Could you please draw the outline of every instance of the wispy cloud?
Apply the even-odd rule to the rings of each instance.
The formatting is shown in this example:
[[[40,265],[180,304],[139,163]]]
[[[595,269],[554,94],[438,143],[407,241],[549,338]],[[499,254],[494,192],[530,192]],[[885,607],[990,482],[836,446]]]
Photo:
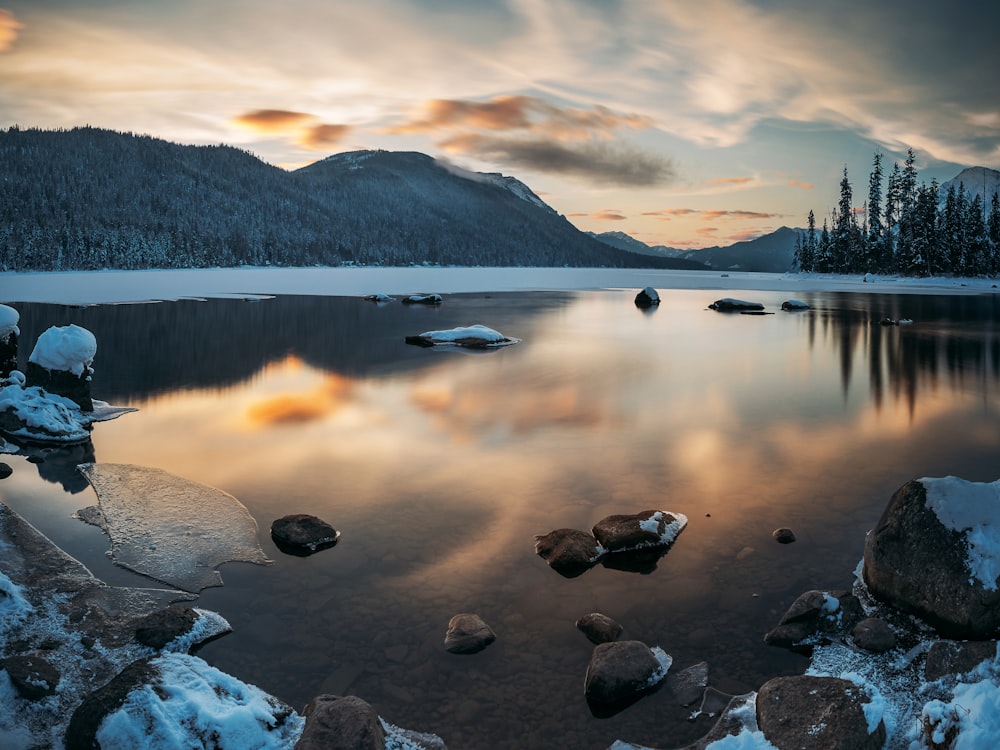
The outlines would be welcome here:
[[[11,11],[0,8],[0,52],[4,52],[12,47],[18,36],[19,30],[24,28],[24,24],[20,23]]]
[[[290,129],[297,128],[315,119],[313,115],[307,113],[278,109],[259,109],[241,114],[234,118],[234,122],[240,125],[258,130],[258,131],[271,133],[278,132],[286,132]]]
[[[591,218],[601,221],[623,221],[628,219],[629,217],[622,212],[616,209],[602,209],[590,214]]]
[[[699,210],[688,208],[671,208],[655,211],[642,212],[641,215],[657,217],[665,221],[678,217],[688,217],[700,220],[705,222],[723,219],[757,220],[777,218],[783,214],[743,210]]]
[[[313,150],[325,150],[340,143],[352,129],[349,125],[320,123],[315,115],[302,112],[278,109],[260,109],[244,113],[232,119],[235,124],[265,133],[283,135],[298,145]]]

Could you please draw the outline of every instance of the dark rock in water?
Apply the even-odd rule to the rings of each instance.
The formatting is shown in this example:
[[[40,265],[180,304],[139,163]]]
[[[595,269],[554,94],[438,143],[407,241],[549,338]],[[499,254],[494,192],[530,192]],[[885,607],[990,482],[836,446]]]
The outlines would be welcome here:
[[[928,490],[922,480],[913,480],[900,487],[893,496],[877,525],[867,536],[864,549],[863,577],[872,595],[898,609],[919,616],[948,638],[981,640],[993,637],[1000,631],[1000,593],[994,580],[991,590],[970,570],[968,529],[959,531],[946,527],[935,510],[928,505]],[[969,483],[970,495],[979,492],[983,485]],[[940,499],[942,504],[963,502],[964,498]],[[934,480],[932,487],[946,480]],[[962,483],[954,478],[946,481]]]
[[[443,303],[443,297],[439,294],[414,294],[403,298],[401,303],[406,304],[439,305]]]
[[[38,700],[47,696],[54,694],[61,677],[59,670],[45,659],[37,656],[16,655],[0,660],[0,667],[7,672],[8,676],[20,695],[29,700]]]
[[[623,627],[610,617],[599,613],[590,613],[578,619],[575,626],[587,636],[590,641],[596,644],[616,641],[623,631]]]
[[[0,336],[0,378],[6,378],[13,370],[17,369],[17,335],[10,333],[6,337]]]
[[[722,298],[709,305],[709,308],[719,311],[760,311],[764,310],[764,304],[731,298]]]
[[[403,339],[406,344],[429,348],[435,346],[435,343],[431,340],[421,335],[408,335]]]
[[[854,683],[840,678],[799,675],[774,678],[761,686],[756,701],[758,725],[765,738],[778,748],[795,748],[799,750],[881,750],[886,740],[886,730],[883,721],[870,733],[864,709],[864,691]]]
[[[304,710],[306,721],[302,734],[295,745],[295,750],[385,750],[385,734],[376,711],[370,704],[355,696],[320,695],[309,702]]]
[[[121,707],[130,692],[141,685],[151,682],[158,673],[146,658],[129,665],[110,681],[87,696],[75,710],[70,720],[66,734],[65,745],[66,750],[91,750],[98,747],[96,735],[101,724],[106,717]]]
[[[807,303],[796,300],[786,300],[781,304],[781,309],[785,311],[790,311],[807,310],[811,308]]]
[[[864,617],[859,599],[848,591],[831,591],[811,590],[799,596],[782,617],[777,626],[765,635],[765,644],[785,648],[810,650],[812,643],[802,643],[814,635],[844,632],[849,630]]]
[[[635,306],[642,308],[646,308],[660,304],[660,298],[658,292],[651,287],[646,287],[637,294],[634,300]]]
[[[797,540],[794,533],[791,529],[783,527],[775,530],[772,534],[773,538],[779,543],[784,544],[788,544]]]
[[[610,716],[631,704],[657,687],[665,675],[667,669],[648,646],[640,641],[631,640],[599,644],[594,649],[585,680],[585,694],[593,714],[601,716]]]
[[[161,649],[176,638],[185,635],[191,631],[199,617],[199,613],[192,608],[182,604],[174,604],[165,608],[147,615],[136,622],[135,633],[137,641],[144,645],[157,649]]]
[[[0,462],[0,479],[5,479],[12,475],[13,470],[7,463]]]
[[[279,550],[285,553],[300,556],[307,556],[324,549],[334,546],[340,538],[340,533],[329,524],[314,516],[306,514],[292,514],[275,520],[271,526],[271,536]]]
[[[878,618],[866,618],[855,625],[851,632],[851,636],[855,644],[860,648],[873,653],[882,653],[895,648],[897,641],[895,633],[885,621]]]
[[[995,659],[998,654],[998,642],[994,640],[961,642],[953,641],[935,641],[928,651],[924,667],[924,676],[927,681],[934,681],[946,675],[962,675],[976,668],[985,661]]]
[[[661,546],[666,546],[672,543],[687,523],[687,518],[680,514],[673,514],[656,510],[646,510],[632,515],[613,515],[600,520],[592,529],[594,537],[609,553]]]
[[[480,652],[496,640],[496,636],[493,630],[476,614],[464,613],[453,616],[449,623],[444,642],[446,650],[452,653],[466,655]]]
[[[708,684],[708,674],[709,668],[708,663],[703,661],[689,667],[679,672],[671,672],[667,679],[667,686],[675,696],[679,705],[687,707],[702,701]]]
[[[535,553],[546,560],[552,569],[566,577],[575,577],[592,568],[603,554],[603,550],[592,535],[576,529],[557,529],[547,534],[535,537]]]
[[[83,412],[93,412],[94,408],[91,396],[91,380],[92,370],[88,368],[79,376],[71,372],[60,370],[49,370],[33,362],[28,361],[25,371],[26,383],[27,387],[38,386],[50,393],[59,395],[69,399],[76,403]]]

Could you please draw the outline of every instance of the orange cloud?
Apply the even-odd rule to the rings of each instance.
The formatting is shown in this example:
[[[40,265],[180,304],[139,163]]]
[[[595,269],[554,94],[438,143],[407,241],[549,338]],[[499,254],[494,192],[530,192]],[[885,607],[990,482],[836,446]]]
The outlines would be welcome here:
[[[234,120],[237,124],[264,132],[280,132],[299,127],[310,121],[316,119],[311,115],[306,113],[276,109],[259,109],[237,116]]]
[[[610,221],[618,221],[625,220],[629,218],[619,211],[614,209],[602,209],[591,215],[595,220]]]
[[[13,45],[18,35],[18,31],[24,28],[23,24],[17,20],[11,11],[0,8],[0,53],[9,50]]]
[[[350,130],[350,126],[338,124],[316,124],[303,129],[297,141],[306,148],[321,150],[337,144],[342,141]]]
[[[738,185],[753,182],[754,178],[750,177],[725,177],[713,179],[704,184],[711,185],[724,185],[729,184]]]
[[[704,236],[710,236],[719,231],[718,227],[701,227],[696,230],[696,234]]]
[[[794,179],[789,179],[787,182],[788,186],[799,187],[803,189],[810,190],[814,189],[814,184]]]

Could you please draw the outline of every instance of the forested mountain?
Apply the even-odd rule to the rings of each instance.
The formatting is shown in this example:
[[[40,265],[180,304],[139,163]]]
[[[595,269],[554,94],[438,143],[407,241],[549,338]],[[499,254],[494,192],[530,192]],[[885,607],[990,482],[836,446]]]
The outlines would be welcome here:
[[[121,269],[261,265],[413,264],[646,267],[672,267],[670,261],[613,249],[580,232],[519,181],[496,174],[476,174],[454,169],[422,154],[367,151],[336,155],[291,173],[264,163],[248,152],[226,146],[184,146],[149,137],[86,127],[60,131],[13,128],[0,132],[0,270]]]
[[[775,231],[752,240],[738,242],[728,246],[715,246],[701,249],[685,250],[663,246],[649,246],[621,232],[611,232],[593,235],[598,239],[609,244],[632,252],[656,255],[687,263],[689,268],[695,269],[734,270],[781,273],[787,272],[793,269],[795,246],[801,232],[787,227],[782,227]]]

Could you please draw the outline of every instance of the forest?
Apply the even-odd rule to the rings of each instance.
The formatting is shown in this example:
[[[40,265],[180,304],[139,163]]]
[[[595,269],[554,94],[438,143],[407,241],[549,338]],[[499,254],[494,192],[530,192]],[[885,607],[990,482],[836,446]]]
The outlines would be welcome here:
[[[865,273],[919,276],[951,275],[960,276],[994,276],[1000,273],[1000,196],[994,191],[988,205],[982,196],[968,192],[963,183],[948,185],[943,194],[936,181],[918,183],[915,154],[911,148],[902,166],[896,161],[888,175],[884,178],[883,156],[879,151],[874,154],[867,199],[859,210],[855,206],[853,189],[845,165],[838,204],[817,232],[815,212],[809,211],[806,228],[796,243],[794,260],[797,270],[825,273]]]

